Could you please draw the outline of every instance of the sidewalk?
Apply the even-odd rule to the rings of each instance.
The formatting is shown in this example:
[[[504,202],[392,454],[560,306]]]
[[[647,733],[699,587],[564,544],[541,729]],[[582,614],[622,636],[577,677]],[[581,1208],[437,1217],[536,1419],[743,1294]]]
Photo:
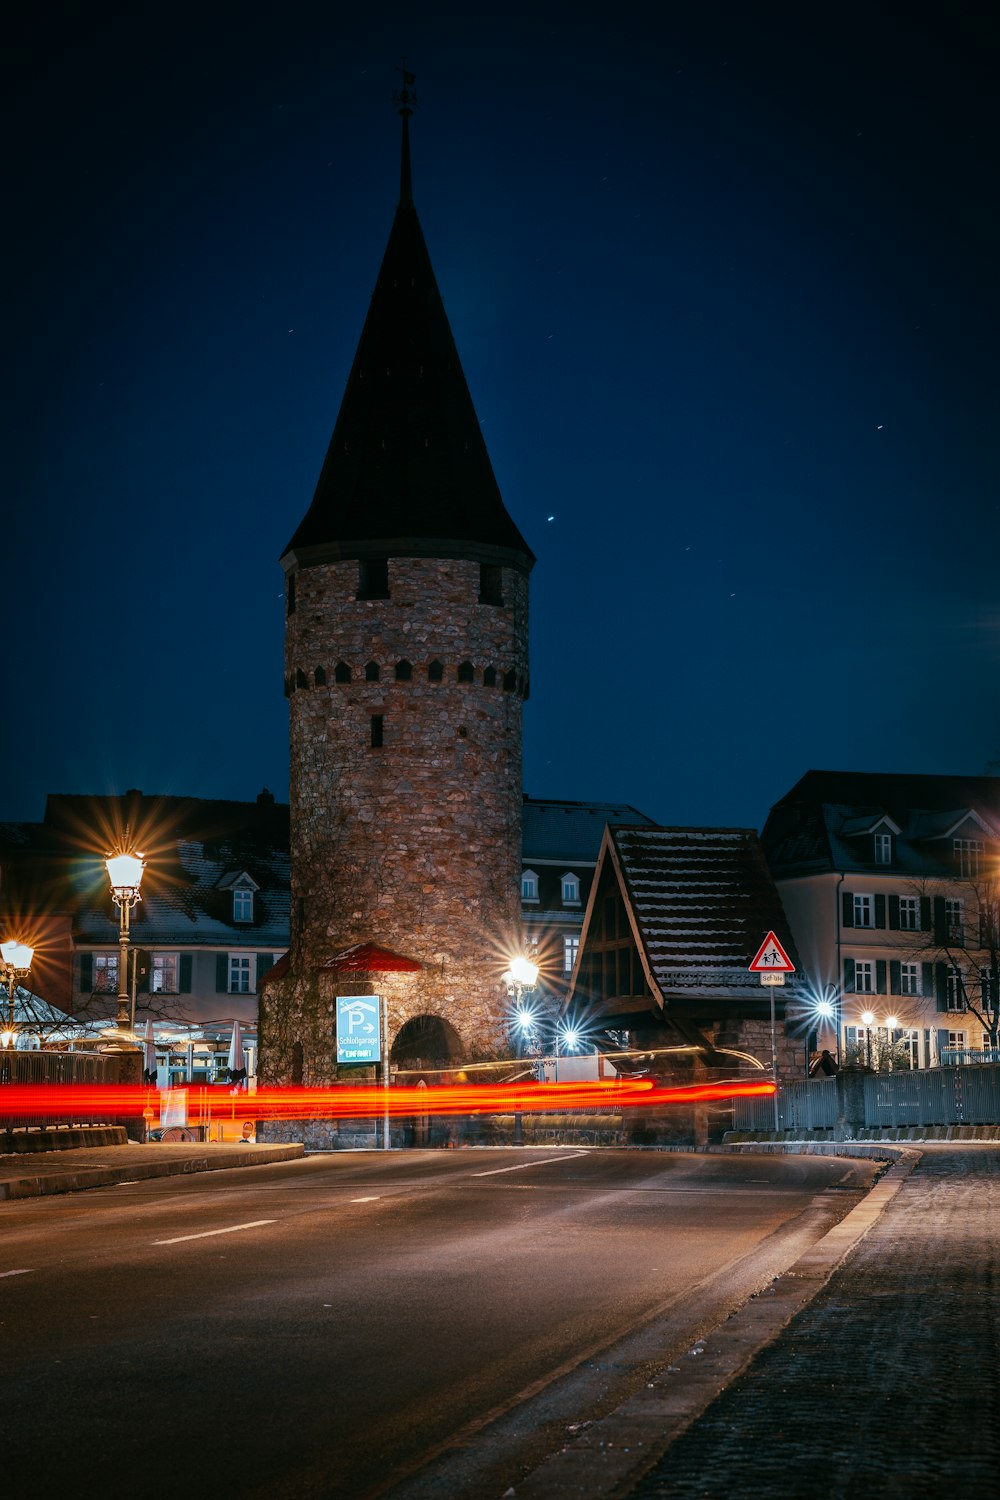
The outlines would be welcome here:
[[[195,1143],[138,1145],[130,1144],[0,1156],[0,1200],[28,1198],[151,1178],[264,1164],[301,1158],[305,1149],[300,1145]]]
[[[819,1494],[832,1497],[994,1497],[1000,1473],[1000,1147],[992,1143],[953,1143],[899,1149],[901,1157],[864,1201],[766,1292],[696,1344],[676,1366],[651,1373],[644,1391],[580,1437],[509,1492],[521,1500],[782,1500]]]

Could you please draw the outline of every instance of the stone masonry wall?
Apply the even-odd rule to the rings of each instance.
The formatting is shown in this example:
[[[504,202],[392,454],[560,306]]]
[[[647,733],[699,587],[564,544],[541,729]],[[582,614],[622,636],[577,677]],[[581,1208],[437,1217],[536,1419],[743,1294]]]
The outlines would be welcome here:
[[[289,977],[271,986],[261,1014],[261,1068],[266,1081],[287,1081],[293,1043],[303,1045],[304,1082],[328,1082],[334,1073],[333,1015],[336,993],[385,993],[389,998],[390,1040],[411,1016],[438,1015],[454,1026],[466,1051],[489,1048],[505,1035],[505,1002],[499,978],[520,939],[521,783],[521,703],[527,689],[527,577],[516,569],[503,569],[503,606],[479,604],[480,566],[471,560],[389,559],[389,599],[357,599],[359,563],[348,560],[298,571],[295,609],[286,622],[286,670],[291,702],[291,861],[292,939]],[[367,941],[421,962],[418,973],[379,975],[353,988],[317,970],[333,952]],[[372,747],[372,719],[380,716],[382,746]],[[410,680],[395,680],[399,662],[410,663]],[[441,681],[429,679],[430,663],[441,663]],[[350,681],[336,681],[338,664],[349,668]],[[378,680],[365,679],[369,663],[378,664]]]

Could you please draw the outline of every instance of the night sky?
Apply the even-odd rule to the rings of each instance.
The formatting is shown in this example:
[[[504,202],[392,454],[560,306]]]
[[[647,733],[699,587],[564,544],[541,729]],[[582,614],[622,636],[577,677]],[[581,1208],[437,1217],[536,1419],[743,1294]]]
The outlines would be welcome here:
[[[131,3],[28,6],[7,38],[7,336],[0,818],[41,819],[46,793],[126,790],[252,799],[263,786],[288,797],[287,707],[282,693],[283,581],[278,559],[312,498],[399,195],[399,126],[390,100],[402,54],[417,77],[412,139],[415,201],[502,494],[539,561],[532,576],[531,697],[525,711],[525,789],[534,796],[628,801],[663,823],[761,826],[769,807],[809,768],[982,774],[999,755],[997,39],[990,6],[713,3],[646,5],[309,4]]]

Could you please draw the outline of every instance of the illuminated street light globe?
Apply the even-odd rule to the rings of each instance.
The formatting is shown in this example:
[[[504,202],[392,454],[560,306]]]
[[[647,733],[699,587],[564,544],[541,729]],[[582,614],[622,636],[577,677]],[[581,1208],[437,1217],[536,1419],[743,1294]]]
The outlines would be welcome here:
[[[895,1016],[889,1016],[886,1021],[887,1029],[894,1030],[899,1028],[899,1019]]]
[[[112,891],[116,898],[130,895],[138,892],[144,869],[144,859],[139,854],[119,853],[107,857],[105,862],[109,877]]]
[[[862,1013],[861,1018],[862,1023],[867,1027],[872,1025],[875,1019],[873,1011],[867,1010]]]
[[[537,965],[520,955],[512,959],[508,972],[504,976],[504,981],[520,989],[529,989],[533,988],[537,980],[539,970]]]
[[[34,951],[32,947],[12,939],[0,944],[0,952],[3,967],[17,971],[27,971],[31,965]]]

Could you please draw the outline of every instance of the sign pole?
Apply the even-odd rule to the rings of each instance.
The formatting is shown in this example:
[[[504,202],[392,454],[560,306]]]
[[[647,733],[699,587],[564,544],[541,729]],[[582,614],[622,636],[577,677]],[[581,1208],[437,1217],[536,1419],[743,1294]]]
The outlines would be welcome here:
[[[777,1089],[778,1082],[776,1032],[775,987],[772,983],[769,987],[770,1009],[770,1027],[772,1062],[772,1079],[775,1086],[775,1092],[773,1096],[774,1112],[774,1127],[776,1132],[780,1130],[779,1117],[779,1106]]]
[[[385,1097],[383,1123],[383,1150],[390,1150],[390,1121],[388,1095],[389,1081],[388,1009],[387,997],[383,996],[381,1001],[382,1009],[382,1080]]]
[[[773,1095],[774,1107],[774,1128],[777,1133],[780,1128],[776,1028],[776,1013],[774,987],[785,984],[785,975],[794,972],[795,967],[773,931],[769,931],[749,968],[751,972],[757,972],[761,983],[769,987],[770,1011],[771,1071],[775,1091]]]

